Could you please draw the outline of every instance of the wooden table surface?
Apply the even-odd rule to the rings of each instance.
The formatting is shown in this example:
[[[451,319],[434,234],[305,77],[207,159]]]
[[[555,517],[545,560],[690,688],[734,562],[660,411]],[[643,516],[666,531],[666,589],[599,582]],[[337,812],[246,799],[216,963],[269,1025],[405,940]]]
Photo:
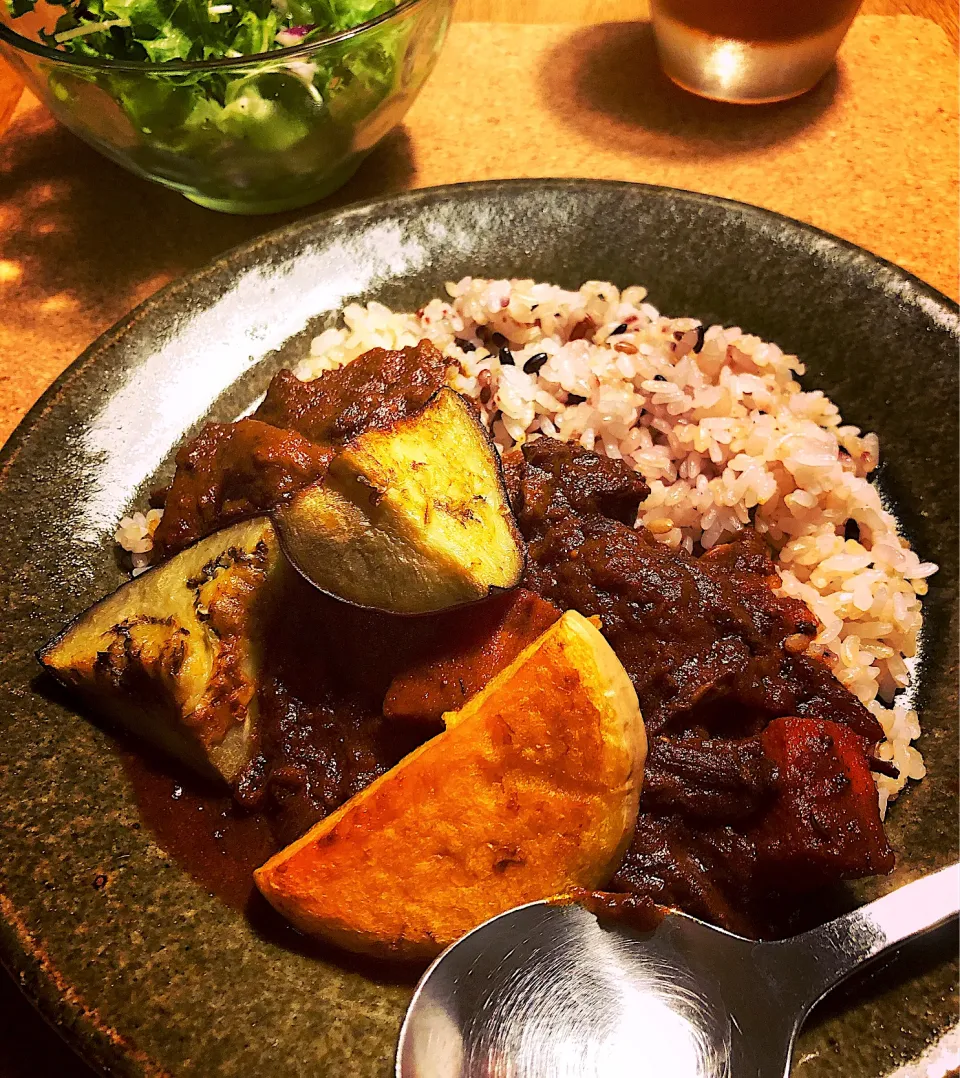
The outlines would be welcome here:
[[[93,1078],[92,1073],[68,1050],[24,1001],[11,981],[0,973],[0,1078]],[[587,24],[596,22],[631,21],[643,18],[648,12],[646,0],[459,0],[456,18],[462,21]],[[874,14],[913,14],[929,19],[942,27],[955,50],[958,42],[957,0],[865,0],[862,12]],[[31,400],[24,399],[16,411],[25,411]],[[2,258],[2,242],[0,238],[0,262]],[[44,387],[38,384],[34,395]]]

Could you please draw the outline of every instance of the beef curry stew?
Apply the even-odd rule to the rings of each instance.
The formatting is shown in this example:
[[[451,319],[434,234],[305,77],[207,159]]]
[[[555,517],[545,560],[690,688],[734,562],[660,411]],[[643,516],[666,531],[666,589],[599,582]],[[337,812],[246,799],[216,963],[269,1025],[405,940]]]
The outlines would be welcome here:
[[[633,839],[602,889],[675,906],[737,933],[776,936],[811,890],[893,869],[893,855],[883,831],[871,769],[882,732],[874,716],[836,679],[813,643],[818,622],[801,601],[776,595],[778,575],[762,539],[747,527],[735,541],[700,554],[669,549],[634,522],[648,487],[626,464],[569,443],[540,438],[503,457],[509,497],[527,558],[519,588],[463,608],[411,618],[350,606],[312,588],[293,572],[284,573],[258,627],[257,731],[248,759],[230,785],[239,812],[268,822],[278,849],[293,842],[443,730],[443,715],[463,708],[569,610],[593,621],[623,666],[639,702],[649,745]],[[344,444],[417,413],[444,383],[446,360],[426,341],[414,349],[376,350],[310,384],[281,371],[253,419],[209,426],[179,452],[174,481],[157,499],[165,511],[155,538],[157,557],[167,559],[220,529],[275,510],[324,475]]]

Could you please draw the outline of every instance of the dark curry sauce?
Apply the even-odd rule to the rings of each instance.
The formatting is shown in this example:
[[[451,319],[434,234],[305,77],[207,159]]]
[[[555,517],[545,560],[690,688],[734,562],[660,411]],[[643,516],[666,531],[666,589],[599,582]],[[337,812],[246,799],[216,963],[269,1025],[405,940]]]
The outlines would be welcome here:
[[[268,633],[259,699],[261,730],[257,754],[239,777],[232,796],[197,793],[150,765],[130,765],[144,817],[163,847],[226,901],[242,906],[250,900],[252,868],[322,818],[442,728],[439,716],[463,703],[567,608],[596,617],[635,686],[647,729],[649,751],[636,835],[607,890],[682,909],[744,935],[780,935],[807,893],[845,879],[890,871],[894,860],[879,817],[870,754],[883,733],[872,715],[838,682],[812,644],[818,626],[805,604],[774,594],[779,579],[763,541],[751,531],[698,557],[668,549],[633,523],[648,487],[629,467],[573,445],[541,438],[504,457],[507,486],[528,552],[523,589],[467,609],[419,618],[398,618],[348,607],[293,579]],[[320,476],[339,444],[417,410],[444,381],[446,361],[426,343],[396,352],[376,350],[308,385],[281,371],[252,421],[209,427],[179,453],[156,545],[166,557],[224,525],[268,510]]]

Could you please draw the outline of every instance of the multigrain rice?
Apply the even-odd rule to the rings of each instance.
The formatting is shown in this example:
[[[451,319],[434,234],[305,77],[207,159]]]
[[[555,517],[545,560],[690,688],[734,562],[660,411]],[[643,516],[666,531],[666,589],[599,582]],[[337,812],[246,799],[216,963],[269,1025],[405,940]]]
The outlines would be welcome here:
[[[502,451],[544,435],[574,442],[624,461],[644,476],[651,489],[637,520],[667,546],[693,552],[712,547],[751,525],[769,540],[782,578],[781,592],[804,600],[821,622],[818,644],[837,677],[876,715],[886,735],[878,756],[895,764],[901,777],[876,776],[882,812],[908,780],[924,777],[923,759],[911,743],[920,733],[916,712],[904,703],[921,628],[920,599],[936,566],[921,561],[898,532],[897,523],[868,477],[879,461],[878,437],[843,423],[836,406],[820,391],[804,391],[795,377],[805,372],[799,359],[735,327],[703,326],[693,318],[665,318],[648,302],[646,289],[590,281],[575,292],[528,280],[463,279],[415,313],[396,313],[379,303],[347,306],[342,323],[317,337],[295,373],[309,381],[375,347],[396,348],[430,338],[453,362],[452,385],[479,403],[483,420]],[[155,516],[122,520],[116,537],[141,567],[147,563]]]

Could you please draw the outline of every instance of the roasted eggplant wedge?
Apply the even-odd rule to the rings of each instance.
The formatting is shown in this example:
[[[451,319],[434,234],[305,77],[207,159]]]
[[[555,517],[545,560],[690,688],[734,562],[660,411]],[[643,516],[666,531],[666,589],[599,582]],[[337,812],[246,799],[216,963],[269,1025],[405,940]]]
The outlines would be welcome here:
[[[467,403],[451,389],[443,388],[417,413],[384,430],[370,431],[348,444],[334,460],[324,480],[301,491],[274,515],[285,554],[301,573],[319,589],[352,604],[398,614],[425,614],[476,601],[495,591],[517,586],[524,570],[524,548],[509,505],[497,451]]]
[[[404,959],[430,957],[489,917],[521,903],[603,885],[619,863],[634,831],[646,754],[646,735],[636,695],[626,672],[597,627],[571,610],[539,637],[459,711],[445,714],[446,728],[256,871],[256,884],[271,904],[298,927],[354,951]]]
[[[273,526],[262,516],[218,532],[129,582],[82,614],[39,654],[40,662],[102,714],[208,775],[231,781],[249,757],[256,720],[261,631],[270,597],[286,567]]]

